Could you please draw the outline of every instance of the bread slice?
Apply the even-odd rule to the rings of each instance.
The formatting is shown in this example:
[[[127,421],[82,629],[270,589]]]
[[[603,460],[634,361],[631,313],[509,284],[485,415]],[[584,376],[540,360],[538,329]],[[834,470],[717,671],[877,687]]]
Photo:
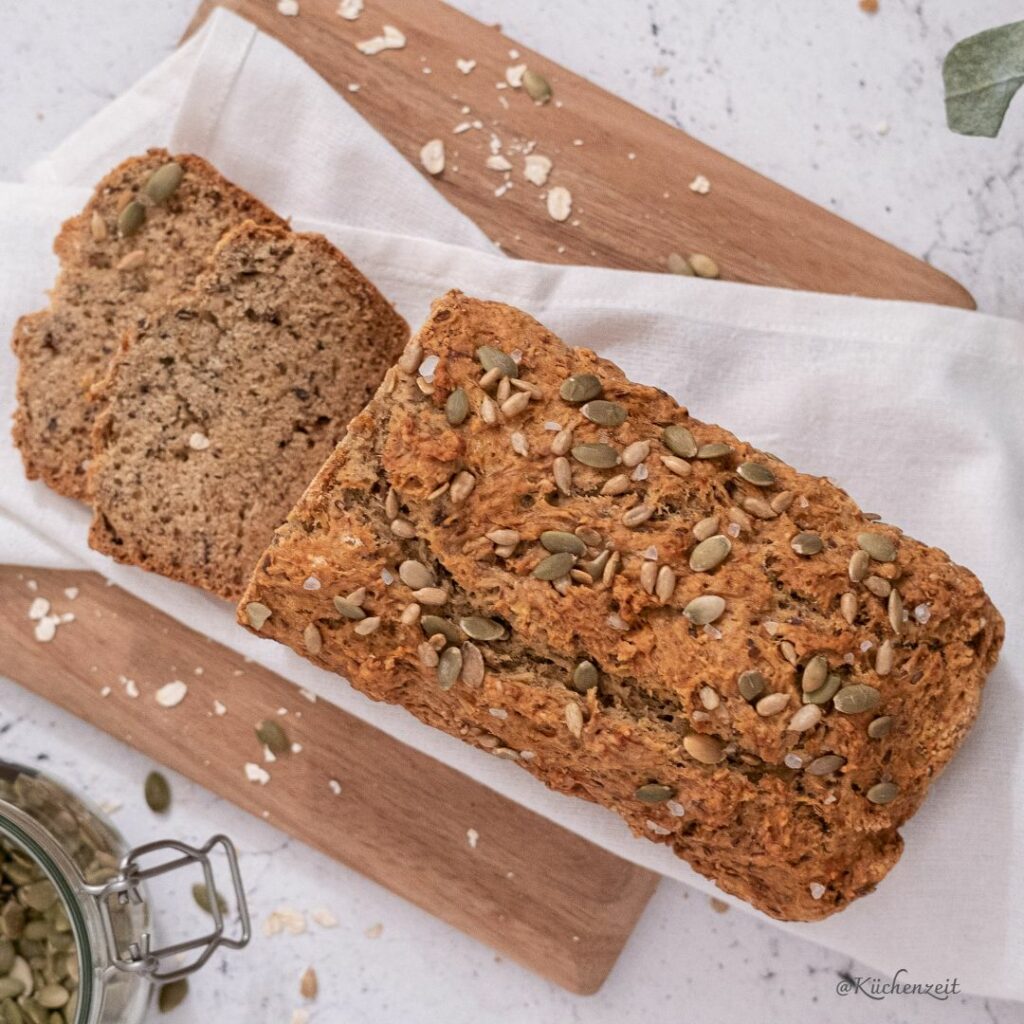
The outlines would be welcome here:
[[[636,834],[667,845],[724,889],[775,917],[807,921],[828,916],[874,888],[901,855],[900,825],[913,813],[970,728],[1003,636],[1003,622],[975,577],[943,554],[866,515],[829,479],[807,476],[714,425],[698,422],[664,392],[629,382],[618,368],[585,349],[570,348],[524,312],[452,293],[437,301],[425,325],[275,537],[238,608],[241,623],[344,675],[372,698],[402,705],[424,721],[521,766],[557,790],[595,801],[621,814]],[[414,374],[423,357],[437,358],[432,384],[424,393]]]
[[[343,434],[349,419],[365,405],[408,338],[408,326],[376,289],[324,237],[246,222],[223,238],[192,292],[171,301],[126,339],[96,397],[106,405],[96,419],[88,496],[95,510],[90,545],[116,558],[236,599],[263,548]]]
[[[53,246],[61,265],[49,308],[20,318],[11,343],[20,363],[13,434],[29,478],[40,478],[63,495],[84,499],[86,465],[91,452],[91,428],[96,409],[88,394],[93,384],[103,376],[124,331],[142,323],[170,297],[191,287],[223,233],[248,219],[283,227],[286,223],[248,193],[225,180],[210,164],[198,157],[155,149],[120,164],[100,182],[83,212],[65,222]]]

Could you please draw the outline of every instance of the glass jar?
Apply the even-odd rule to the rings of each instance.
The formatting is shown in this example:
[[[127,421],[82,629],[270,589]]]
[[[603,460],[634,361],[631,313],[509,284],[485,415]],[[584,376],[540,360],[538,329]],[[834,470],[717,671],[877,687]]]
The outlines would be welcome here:
[[[200,849],[169,839],[132,849],[101,814],[56,781],[32,769],[0,760],[0,960],[14,961],[11,968],[0,962],[0,1020],[5,1022],[5,1001],[14,1000],[24,1024],[140,1024],[154,986],[194,973],[220,946],[241,949],[250,939],[250,922],[234,848],[225,836],[215,836]],[[213,928],[203,935],[154,950],[145,880],[195,866],[202,870]],[[226,934],[223,898],[218,894],[211,854],[220,849],[226,857],[238,912],[237,935]]]

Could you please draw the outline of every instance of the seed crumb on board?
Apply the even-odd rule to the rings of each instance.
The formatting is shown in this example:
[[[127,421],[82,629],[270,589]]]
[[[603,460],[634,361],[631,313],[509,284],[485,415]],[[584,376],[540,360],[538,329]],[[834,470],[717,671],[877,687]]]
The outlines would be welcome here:
[[[173,680],[158,688],[155,694],[156,701],[162,708],[173,708],[182,703],[188,692],[187,684],[180,680]]]
[[[124,689],[126,694],[130,698],[137,698],[140,692],[136,682],[130,678],[122,675],[117,679]]]
[[[859,8],[866,13],[871,14],[876,14],[879,9],[879,0],[859,0]]]
[[[523,78],[526,72],[527,68],[526,64],[517,64],[506,68],[505,74],[505,78],[507,85],[513,88],[520,88],[523,82]]]
[[[314,968],[310,966],[301,974],[299,985],[299,989],[301,997],[308,1000],[313,1000],[317,997],[318,991],[318,978]]]
[[[711,184],[708,178],[701,174],[697,174],[689,184],[689,189],[696,194],[705,195],[709,193],[711,189]]]
[[[383,931],[383,926],[381,923],[377,923],[365,930],[365,936],[369,939],[376,939],[380,937]]]
[[[50,610],[50,603],[46,598],[40,597],[36,597],[31,603],[28,615],[30,619],[36,621],[40,620],[47,616]]]
[[[478,831],[473,828],[469,828],[466,833],[467,841],[470,848],[475,850],[477,848],[480,836]]]
[[[338,926],[338,919],[331,911],[325,908],[318,908],[313,911],[311,915],[315,923],[321,927],[330,929]]]
[[[475,68],[477,64],[476,60],[472,59],[457,58],[455,62],[457,68],[462,74],[467,75],[471,73]]]
[[[300,687],[299,692],[302,697],[311,703],[316,703],[317,701],[316,693]]]
[[[299,15],[299,5],[298,0],[278,0],[277,7],[277,11],[283,16],[293,17]]]
[[[225,704],[216,698],[213,702],[213,714],[217,716],[223,716],[227,714],[227,708]]]
[[[445,166],[445,153],[443,141],[437,137],[427,141],[420,150],[420,161],[425,170],[433,176],[441,175]]]
[[[712,909],[719,914],[723,914],[729,911],[730,907],[728,903],[716,897],[709,897],[709,903]]]
[[[542,187],[546,184],[553,166],[553,161],[547,156],[536,153],[531,153],[525,157],[523,175],[529,182],[538,187]]]
[[[65,588],[63,592],[67,600],[75,600],[79,594],[79,588],[74,586]]]
[[[339,781],[333,778],[328,781],[328,786],[331,792],[336,796],[340,795],[342,791],[342,787]]]
[[[244,767],[246,778],[251,782],[257,783],[261,785],[266,785],[270,780],[270,774],[261,766],[252,762],[247,762]]]
[[[354,21],[358,19],[363,10],[364,4],[363,0],[341,0],[337,9],[337,14],[345,20]]]
[[[356,43],[356,48],[365,55],[375,55],[385,50],[405,48],[406,42],[406,36],[395,26],[384,24],[381,35]]]
[[[546,203],[548,212],[551,218],[558,222],[563,222],[568,219],[572,211],[572,197],[570,191],[564,186],[554,186],[547,194]]]
[[[304,912],[286,906],[273,910],[263,922],[263,932],[265,936],[270,937],[286,931],[291,935],[296,936],[307,932],[307,924]]]

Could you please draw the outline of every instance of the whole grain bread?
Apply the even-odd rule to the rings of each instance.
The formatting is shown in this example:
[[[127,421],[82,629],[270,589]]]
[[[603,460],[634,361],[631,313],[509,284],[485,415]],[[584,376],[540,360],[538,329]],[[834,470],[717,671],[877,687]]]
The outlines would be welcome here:
[[[669,845],[698,871],[775,918],[822,919],[875,887],[902,853],[898,827],[913,813],[971,725],[1002,639],[1003,622],[975,577],[943,554],[862,513],[846,493],[826,479],[805,475],[718,427],[697,421],[663,392],[629,382],[618,368],[585,349],[570,348],[522,311],[452,293],[435,304],[427,322],[276,535],[239,606],[239,622],[342,674],[371,698],[401,704],[422,720],[525,768],[554,789],[593,800],[619,813],[637,835]],[[423,356],[438,358],[430,384],[416,379]]]
[[[223,237],[192,292],[173,299],[127,336],[96,396],[103,409],[96,418],[88,494],[95,510],[89,544],[116,558],[236,599],[273,532],[345,432],[348,421],[366,404],[408,339],[408,325],[344,255],[322,237],[246,222]]]
[[[22,317],[16,325],[11,343],[20,362],[13,433],[30,479],[40,478],[63,495],[84,499],[86,466],[91,453],[91,426],[97,409],[89,394],[94,383],[102,378],[124,331],[144,323],[168,298],[191,287],[223,233],[249,219],[268,225],[286,226],[283,221],[247,192],[225,180],[209,163],[191,154],[171,157],[165,150],[155,149],[123,162],[99,183],[84,210],[64,224],[53,246],[61,265],[49,308]]]

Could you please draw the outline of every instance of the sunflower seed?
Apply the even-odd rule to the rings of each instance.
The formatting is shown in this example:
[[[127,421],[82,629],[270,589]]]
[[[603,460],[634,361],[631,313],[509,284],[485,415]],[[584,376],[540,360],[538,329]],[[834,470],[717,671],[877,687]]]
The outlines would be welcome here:
[[[796,649],[792,642],[785,640],[780,643],[780,652],[787,662],[795,666],[798,663],[799,659]]]
[[[801,680],[802,692],[807,693],[815,691],[825,684],[828,674],[828,659],[823,655],[816,655],[808,662],[803,671]]]
[[[846,592],[841,596],[840,603],[840,611],[846,621],[852,626],[858,613],[858,600],[856,595],[852,592]]]
[[[790,693],[775,692],[767,695],[758,700],[755,706],[756,713],[762,717],[769,717],[777,714],[786,708],[790,701]]]
[[[891,782],[882,782],[874,785],[868,790],[866,795],[868,800],[873,803],[879,805],[884,805],[889,803],[895,799],[899,794],[899,787],[895,784]]]
[[[718,516],[713,515],[700,520],[693,528],[692,533],[697,541],[702,542],[712,537],[718,532],[719,520]]]
[[[819,553],[823,550],[824,546],[822,539],[818,534],[809,532],[802,532],[794,536],[790,541],[790,545],[794,552],[802,556],[812,556]]]
[[[532,571],[531,576],[537,579],[551,581],[566,575],[576,562],[576,556],[568,552],[561,552],[545,557]]]
[[[648,456],[650,452],[650,443],[646,441],[636,441],[627,446],[622,453],[622,464],[628,468],[634,468],[641,464]]]
[[[136,250],[126,254],[116,265],[115,269],[123,272],[127,272],[141,268],[146,262],[146,253],[142,250]],[[208,443],[202,445],[196,450],[202,450],[209,446]],[[191,438],[204,437],[200,434],[193,434]],[[194,443],[191,447],[195,448]]]
[[[599,673],[597,667],[588,660],[583,660],[576,665],[572,674],[572,688],[579,693],[584,693],[588,690],[597,687],[599,683]]]
[[[892,642],[887,639],[879,647],[876,654],[875,667],[876,674],[880,676],[887,676],[891,671],[893,666],[894,656],[894,652]]]
[[[580,567],[591,575],[594,581],[601,579],[605,569],[609,562],[612,552],[606,549],[591,561],[580,563]]]
[[[740,500],[744,510],[757,518],[766,520],[775,518],[777,514],[764,499],[750,496],[743,496]]]
[[[620,474],[608,479],[602,486],[600,493],[605,496],[617,496],[625,493],[630,490],[631,482],[629,476],[625,474]]]
[[[758,697],[764,690],[766,682],[762,674],[756,670],[749,670],[742,673],[738,679],[738,688],[741,695],[746,701],[751,701]]]
[[[390,522],[390,529],[393,535],[401,539],[414,539],[416,535],[415,527],[410,521],[404,518],[399,517],[394,519]]]
[[[833,703],[836,709],[845,714],[856,714],[871,710],[880,703],[880,693],[876,688],[866,684],[858,683],[846,686],[839,690],[833,699]]]
[[[366,614],[361,607],[351,601],[336,595],[332,601],[337,611],[347,619],[358,621],[366,618]]]
[[[357,635],[364,636],[368,636],[377,630],[381,623],[381,618],[377,616],[373,616],[362,619],[354,627],[354,631]]]
[[[809,693],[803,693],[803,704],[815,704],[824,706],[831,701],[842,685],[842,677],[837,674],[830,674],[823,685],[818,689]]]
[[[587,546],[593,547],[597,547],[602,544],[603,540],[602,536],[597,531],[585,526],[578,526],[574,532]]]
[[[307,652],[313,655],[319,654],[322,649],[322,636],[317,626],[311,622],[305,628],[303,634],[304,644]]]
[[[648,520],[653,516],[655,509],[651,506],[645,504],[641,504],[630,509],[623,515],[621,520],[624,526],[628,528],[633,528],[642,524]]]
[[[892,591],[892,586],[889,581],[879,576],[872,575],[867,577],[863,582],[865,587],[874,595],[884,599],[888,597]]]
[[[881,739],[888,735],[891,730],[895,720],[890,716],[880,716],[869,723],[867,730],[868,736],[873,739]]]
[[[736,507],[730,507],[727,511],[727,517],[731,523],[743,530],[750,532],[753,527],[753,523],[747,514],[742,510]]]
[[[703,254],[692,254],[687,257],[689,264],[697,276],[702,278],[715,279],[720,276],[720,271],[716,262],[711,258]]]
[[[690,430],[680,425],[671,425],[663,429],[662,436],[662,441],[674,455],[683,458],[692,458],[697,454],[698,448]]]
[[[570,733],[577,739],[581,738],[584,725],[584,720],[581,707],[575,702],[571,702],[566,705],[564,714],[567,727]]]
[[[485,396],[481,402],[480,413],[481,418],[486,424],[491,425],[495,424],[498,420],[498,409],[496,403],[489,396]]]
[[[726,757],[723,742],[715,737],[699,733],[689,733],[683,739],[683,747],[694,759],[704,764],[711,765],[720,763]]]
[[[813,728],[821,721],[823,714],[820,706],[813,704],[805,704],[794,713],[787,725],[787,731],[794,732],[805,732]]]
[[[736,472],[742,479],[757,487],[772,487],[776,481],[774,473],[767,467],[762,464],[754,462],[744,462],[737,467]]]
[[[733,451],[733,447],[725,443],[718,442],[701,445],[696,452],[696,458],[701,459],[713,459],[731,455]]]
[[[141,228],[146,219],[146,210],[142,203],[136,200],[131,200],[120,213],[117,221],[118,231],[121,237],[129,237],[135,235]]]
[[[414,560],[406,560],[399,565],[398,575],[402,582],[411,589],[417,590],[434,586],[435,577],[432,571],[421,562]]]
[[[145,193],[155,204],[160,204],[166,201],[178,188],[184,176],[184,170],[177,162],[169,162],[154,171],[143,188]]]
[[[551,447],[551,453],[557,456],[564,456],[569,452],[572,446],[573,436],[573,430],[570,428],[562,428],[555,436],[552,440]]]
[[[677,790],[673,787],[659,783],[648,783],[637,788],[634,793],[635,799],[645,803],[653,804],[662,803],[671,800],[676,796]]]
[[[515,553],[515,545],[508,545],[506,546],[497,546],[494,551],[495,555],[500,558],[509,558]]]
[[[597,398],[601,395],[603,389],[600,380],[592,374],[579,374],[568,377],[562,384],[559,391],[560,396],[563,400],[572,404],[581,404]]]
[[[851,556],[848,570],[849,576],[852,582],[862,582],[868,574],[870,562],[870,557],[866,551],[859,550]]]
[[[468,641],[461,646],[462,656],[462,670],[461,674],[463,683],[471,687],[478,687],[483,683],[485,675],[485,664],[482,653],[476,645]]]
[[[436,667],[439,661],[439,656],[437,651],[428,642],[424,641],[418,645],[417,651],[420,662],[425,668],[432,668]]]
[[[415,603],[409,603],[403,610],[400,616],[400,623],[405,626],[415,625],[419,620],[422,611],[420,606]]]
[[[705,685],[700,688],[698,695],[701,703],[705,710],[712,711],[718,708],[721,702],[719,693],[711,686]]]
[[[260,602],[248,602],[245,608],[246,617],[251,627],[257,631],[261,630],[263,626],[272,614],[271,610],[264,604]]]
[[[772,497],[769,503],[770,507],[775,513],[780,514],[786,511],[791,505],[795,496],[793,491],[788,490],[784,490]]]
[[[607,561],[602,572],[601,578],[603,586],[609,586],[617,573],[621,565],[622,557],[619,551],[613,551]]]
[[[690,464],[682,459],[675,456],[659,456],[661,463],[671,472],[675,475],[683,477],[690,475],[692,471]]]
[[[658,564],[652,561],[645,561],[641,567],[640,572],[640,581],[642,589],[649,595],[653,595],[654,593],[658,572]]]
[[[615,402],[600,400],[592,400],[581,407],[580,411],[585,418],[599,425],[612,428],[616,427],[624,423],[627,417],[627,411],[623,406]]]
[[[535,103],[546,103],[552,97],[552,88],[544,76],[528,67],[522,77],[522,87]]]
[[[560,456],[553,461],[552,468],[553,478],[557,488],[562,494],[567,495],[571,494],[572,488],[572,468],[570,462],[564,456]]]
[[[809,774],[815,776],[826,776],[832,774],[845,765],[846,759],[840,755],[832,754],[826,754],[816,758],[808,764],[805,770]]]
[[[666,262],[669,272],[680,275],[694,277],[694,272],[685,257],[676,252],[671,252],[667,258]]]
[[[156,813],[163,813],[169,808],[171,801],[171,792],[169,784],[166,779],[161,773],[153,771],[146,776],[144,787],[144,795],[147,806]]]
[[[691,552],[689,563],[691,569],[696,572],[705,572],[714,569],[726,559],[731,551],[732,545],[728,537],[720,534],[708,538],[697,544]]]
[[[303,999],[310,1000],[315,999],[319,990],[317,974],[313,967],[309,967],[302,974],[299,987],[300,995]]]
[[[502,415],[508,419],[514,418],[522,414],[527,408],[531,401],[531,395],[526,392],[518,391],[501,404],[500,409]]]
[[[469,616],[459,619],[459,626],[466,635],[475,640],[490,641],[501,639],[505,636],[505,627],[496,620],[481,616]]]
[[[519,532],[513,529],[508,529],[502,528],[490,532],[485,535],[487,539],[497,546],[514,546],[519,542],[520,538]]]
[[[463,657],[461,650],[457,647],[452,646],[445,649],[440,656],[437,671],[437,679],[442,690],[449,690],[458,679],[462,669]]]
[[[423,350],[421,345],[415,341],[410,341],[406,347],[402,355],[398,361],[398,367],[406,374],[411,375],[417,371],[423,360]]]
[[[447,422],[453,426],[461,425],[468,416],[470,409],[468,396],[463,388],[455,388],[448,397],[445,408]]]
[[[453,504],[459,504],[466,500],[475,487],[476,479],[474,475],[467,471],[460,471],[453,479],[449,493],[449,496]]]
[[[724,613],[726,605],[725,599],[717,595],[705,594],[690,601],[685,607],[683,611],[684,616],[695,625],[702,626],[715,622]]]
[[[488,372],[496,368],[503,377],[514,378],[519,376],[518,366],[512,358],[504,352],[492,346],[485,345],[477,348],[476,353],[477,358],[483,368]]]
[[[163,985],[160,988],[157,1002],[160,1013],[169,1013],[178,1007],[184,1000],[188,992],[188,980],[183,978]]]
[[[548,552],[555,553],[566,552],[578,556],[584,555],[587,545],[575,534],[562,531],[549,530],[541,533],[540,538],[540,543]]]
[[[888,617],[892,628],[897,636],[902,635],[904,624],[903,620],[904,610],[902,600],[897,590],[893,589],[890,594],[888,600]]]
[[[93,240],[98,242],[106,240],[108,236],[108,231],[106,223],[100,213],[94,210],[92,214],[90,225],[90,230]]]
[[[675,591],[677,582],[676,574],[668,565],[662,565],[658,572],[654,593],[662,603],[668,602],[672,597]]]
[[[620,458],[618,452],[609,445],[601,443],[585,443],[572,447],[572,457],[582,464],[593,468],[606,469],[618,465]]]
[[[858,534],[857,541],[860,549],[864,551],[875,561],[886,563],[895,561],[897,553],[896,545],[892,539],[884,534],[872,532],[863,532]]]

